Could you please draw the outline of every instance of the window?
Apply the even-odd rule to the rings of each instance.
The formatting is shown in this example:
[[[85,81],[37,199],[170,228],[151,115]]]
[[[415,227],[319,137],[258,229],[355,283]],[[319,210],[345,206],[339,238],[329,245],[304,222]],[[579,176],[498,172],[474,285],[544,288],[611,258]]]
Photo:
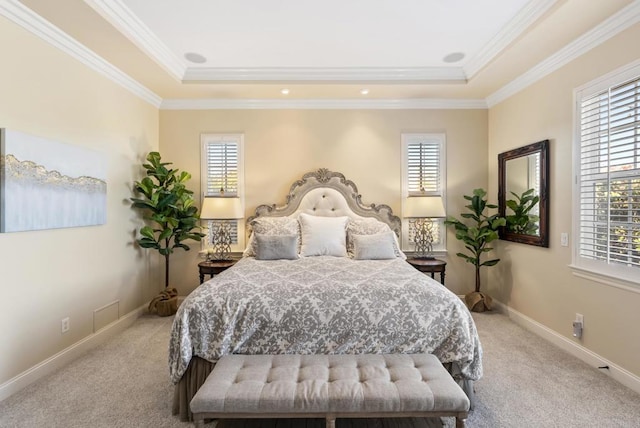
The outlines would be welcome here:
[[[640,65],[621,70],[576,91],[576,174],[576,241],[574,252],[574,265],[618,278],[637,281],[640,275]]]
[[[228,196],[238,196],[244,205],[244,196],[242,160],[243,136],[239,134],[201,134],[202,149],[201,160],[201,188],[203,197]],[[240,220],[231,223],[232,245],[232,251],[242,251],[244,247],[244,229]],[[204,244],[206,248],[211,246],[212,238],[210,233],[216,225],[216,221],[210,220],[208,224],[208,235]]]
[[[409,196],[441,196],[445,202],[446,177],[445,164],[445,134],[414,133],[401,135],[402,149],[402,203],[404,208],[405,199]],[[437,230],[436,235],[436,240],[433,247],[434,251],[446,251],[444,219],[434,219],[434,224]],[[413,241],[410,231],[408,220],[403,218],[402,240],[404,250],[413,250]]]
[[[527,180],[527,189],[534,189],[533,195],[540,195],[540,184],[541,170],[540,172],[541,164],[541,154],[539,153],[536,155],[527,157],[528,166],[527,171],[528,175]],[[528,212],[532,215],[539,216],[540,214],[540,204],[538,203]],[[539,221],[536,224],[540,227]]]

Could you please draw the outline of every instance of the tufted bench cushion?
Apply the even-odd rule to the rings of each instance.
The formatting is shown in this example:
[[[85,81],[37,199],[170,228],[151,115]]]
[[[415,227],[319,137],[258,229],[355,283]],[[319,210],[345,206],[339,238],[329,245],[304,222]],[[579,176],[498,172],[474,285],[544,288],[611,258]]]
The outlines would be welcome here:
[[[468,398],[435,356],[428,354],[392,354],[388,355],[229,355],[221,358],[210,375],[191,401],[190,406],[198,427],[205,418],[284,418],[323,417],[327,419],[327,427],[335,427],[335,417],[345,417],[456,416],[456,427],[463,427],[470,405]]]

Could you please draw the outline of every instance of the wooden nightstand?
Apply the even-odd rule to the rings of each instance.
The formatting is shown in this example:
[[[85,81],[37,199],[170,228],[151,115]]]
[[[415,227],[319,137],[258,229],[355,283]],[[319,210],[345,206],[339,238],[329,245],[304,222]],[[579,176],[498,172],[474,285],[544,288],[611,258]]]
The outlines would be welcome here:
[[[434,278],[435,273],[438,272],[440,273],[440,281],[443,286],[445,283],[445,276],[446,262],[438,259],[428,259],[408,258],[406,261],[413,266],[418,270],[425,273],[430,273],[432,278]]]
[[[239,260],[214,260],[210,261],[203,261],[198,264],[199,272],[199,277],[200,283],[203,283],[205,275],[210,275],[211,279],[215,275],[216,275],[222,272],[235,264]]]

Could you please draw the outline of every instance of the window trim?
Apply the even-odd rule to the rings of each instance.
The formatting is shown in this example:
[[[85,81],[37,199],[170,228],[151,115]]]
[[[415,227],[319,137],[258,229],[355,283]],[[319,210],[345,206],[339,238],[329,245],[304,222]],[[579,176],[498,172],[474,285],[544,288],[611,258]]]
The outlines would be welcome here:
[[[245,210],[244,165],[244,134],[236,133],[202,133],[200,137],[201,166],[200,195],[202,199],[207,196],[205,192],[207,188],[207,157],[205,149],[206,144],[212,142],[221,142],[228,141],[238,143],[238,198],[240,199],[243,210]],[[231,252],[242,252],[245,248],[245,237],[246,233],[245,226],[243,219],[237,220],[237,243],[231,245]],[[201,245],[203,251],[210,247],[209,239],[203,239]]]
[[[402,176],[401,203],[401,212],[404,212],[406,199],[409,195],[408,170],[408,148],[409,144],[414,143],[416,139],[436,139],[439,145],[440,167],[440,192],[426,192],[426,194],[433,196],[441,196],[446,210],[446,190],[447,186],[446,163],[446,134],[435,132],[408,132],[401,134],[401,146],[402,150],[401,165]],[[436,219],[439,228],[441,241],[433,246],[433,251],[434,255],[446,255],[446,228],[444,224],[444,219]],[[409,219],[402,217],[402,226],[401,247],[403,251],[414,251],[414,246],[410,243],[409,236]]]
[[[598,260],[587,259],[580,256],[580,184],[581,170],[580,166],[581,148],[581,101],[628,80],[640,78],[640,60],[636,60],[574,89],[573,94],[573,142],[572,149],[573,153],[572,188],[573,209],[572,218],[572,232],[574,237],[571,250],[571,262],[570,266],[575,276],[595,281],[599,283],[640,293],[640,268],[618,264],[612,264]]]

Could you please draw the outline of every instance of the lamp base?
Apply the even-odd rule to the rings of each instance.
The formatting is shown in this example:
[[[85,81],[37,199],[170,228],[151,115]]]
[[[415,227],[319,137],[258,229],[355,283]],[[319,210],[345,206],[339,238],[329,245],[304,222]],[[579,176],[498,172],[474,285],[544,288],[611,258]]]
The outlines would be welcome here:
[[[230,246],[232,242],[231,229],[229,222],[225,220],[222,220],[212,235],[212,241],[213,251],[210,258],[216,261],[224,261],[231,260],[231,250]]]
[[[434,260],[433,253],[434,229],[434,225],[432,220],[428,218],[419,218],[410,223],[410,227],[413,226],[413,239],[415,246],[415,250],[414,257],[418,259]]]

